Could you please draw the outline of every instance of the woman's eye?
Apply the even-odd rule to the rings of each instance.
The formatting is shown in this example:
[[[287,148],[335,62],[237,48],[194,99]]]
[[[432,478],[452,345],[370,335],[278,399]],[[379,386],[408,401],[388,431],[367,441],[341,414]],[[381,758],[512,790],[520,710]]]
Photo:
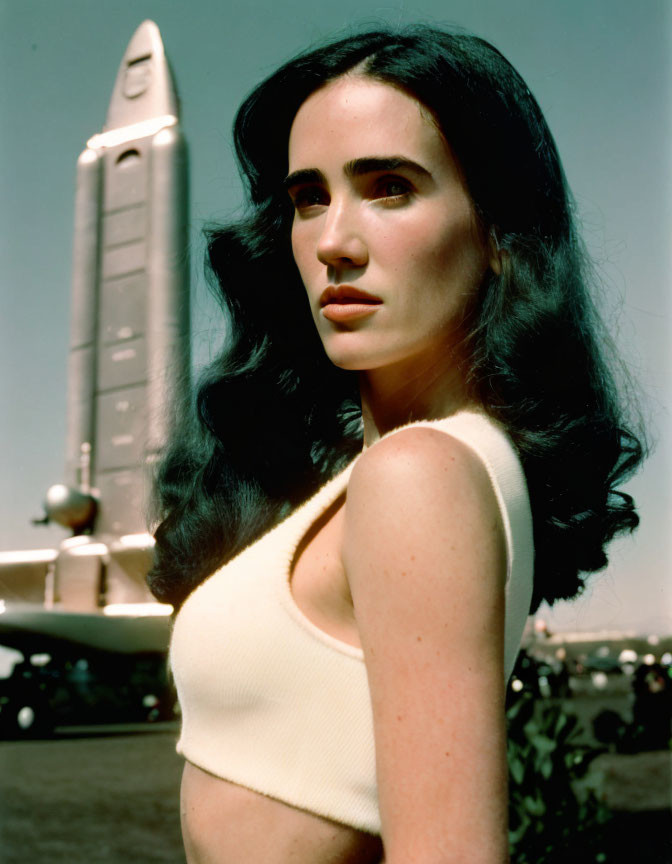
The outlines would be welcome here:
[[[328,196],[325,190],[318,187],[304,187],[299,189],[291,196],[294,207],[298,210],[316,206],[324,205],[328,204]]]
[[[377,182],[374,192],[374,197],[382,199],[391,203],[399,203],[407,199],[412,190],[410,184],[402,178],[383,178]]]

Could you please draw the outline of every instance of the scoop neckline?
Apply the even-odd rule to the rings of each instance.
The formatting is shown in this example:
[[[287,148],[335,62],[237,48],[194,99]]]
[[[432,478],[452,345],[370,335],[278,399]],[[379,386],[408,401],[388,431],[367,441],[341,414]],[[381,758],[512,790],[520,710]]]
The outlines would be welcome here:
[[[445,416],[431,419],[426,419],[412,420],[394,427],[381,435],[369,445],[363,442],[363,446],[358,456],[370,449],[384,439],[409,427],[434,425],[445,421],[454,419],[466,415],[480,417],[490,422],[499,426],[500,424],[483,409],[478,407],[472,407],[468,408],[462,408],[452,413]]]

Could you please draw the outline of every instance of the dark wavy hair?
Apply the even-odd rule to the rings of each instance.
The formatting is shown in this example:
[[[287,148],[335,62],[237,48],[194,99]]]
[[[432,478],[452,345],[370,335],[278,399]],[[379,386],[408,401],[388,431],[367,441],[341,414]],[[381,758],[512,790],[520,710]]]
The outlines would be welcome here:
[[[627,427],[613,372],[618,365],[587,289],[591,271],[574,225],[573,207],[554,141],[537,103],[524,81],[494,46],[472,35],[419,26],[354,34],[300,54],[261,83],[241,105],[234,124],[234,141],[249,204],[244,220],[209,231],[208,266],[230,319],[232,338],[200,380],[190,421],[176,430],[159,466],[156,483],[156,553],[148,584],[159,599],[178,605],[196,585],[291,511],[361,450],[361,425],[356,374],[333,367],[321,347],[290,246],[292,208],[282,182],[287,173],[288,137],[297,110],[313,91],[350,71],[404,90],[430,109],[461,167],[483,231],[494,231],[502,251],[502,273],[487,275],[467,320],[468,385],[473,396],[507,429],[520,457],[528,483],[534,521],[535,585],[532,606],[576,595],[582,589],[582,575],[606,565],[605,545],[616,533],[634,529],[639,521],[630,496],[615,488],[636,469],[643,456],[643,445]]]

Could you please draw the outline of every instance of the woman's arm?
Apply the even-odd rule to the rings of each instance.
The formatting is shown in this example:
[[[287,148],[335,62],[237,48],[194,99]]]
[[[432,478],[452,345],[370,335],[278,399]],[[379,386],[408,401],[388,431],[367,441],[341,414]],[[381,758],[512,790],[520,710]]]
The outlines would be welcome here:
[[[497,501],[484,466],[466,445],[437,430],[411,427],[381,441],[362,456],[355,467],[348,486],[343,555],[368,672],[373,708],[381,821],[386,864],[501,864],[508,861],[506,731],[505,726],[503,665],[506,546]]]

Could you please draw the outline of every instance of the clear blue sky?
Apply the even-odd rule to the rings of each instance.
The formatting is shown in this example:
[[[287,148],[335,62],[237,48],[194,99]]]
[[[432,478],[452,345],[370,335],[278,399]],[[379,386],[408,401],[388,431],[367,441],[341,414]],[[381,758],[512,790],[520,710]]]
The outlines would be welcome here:
[[[0,0],[0,229],[2,312],[0,320],[1,451],[0,550],[56,545],[65,535],[60,529],[31,527],[47,487],[62,480],[75,162],[88,137],[102,128],[118,65],[134,29],[146,17],[157,21],[175,73],[191,155],[191,196],[194,362],[203,363],[222,333],[201,278],[202,223],[229,215],[240,201],[240,187],[231,154],[230,128],[234,112],[245,93],[278,63],[308,43],[353,22],[426,20],[463,26],[494,42],[523,74],[547,115],[578,203],[581,225],[602,277],[607,318],[632,371],[658,449],[630,488],[640,504],[642,526],[636,537],[613,545],[610,569],[596,577],[586,598],[554,609],[550,626],[565,629],[613,628],[663,632],[672,631],[671,464],[670,238],[672,234],[672,81],[671,70],[672,4],[664,0],[635,4],[628,0],[440,0],[343,0],[339,3],[197,0],[189,4],[167,0],[120,0],[107,4],[84,0]]]

